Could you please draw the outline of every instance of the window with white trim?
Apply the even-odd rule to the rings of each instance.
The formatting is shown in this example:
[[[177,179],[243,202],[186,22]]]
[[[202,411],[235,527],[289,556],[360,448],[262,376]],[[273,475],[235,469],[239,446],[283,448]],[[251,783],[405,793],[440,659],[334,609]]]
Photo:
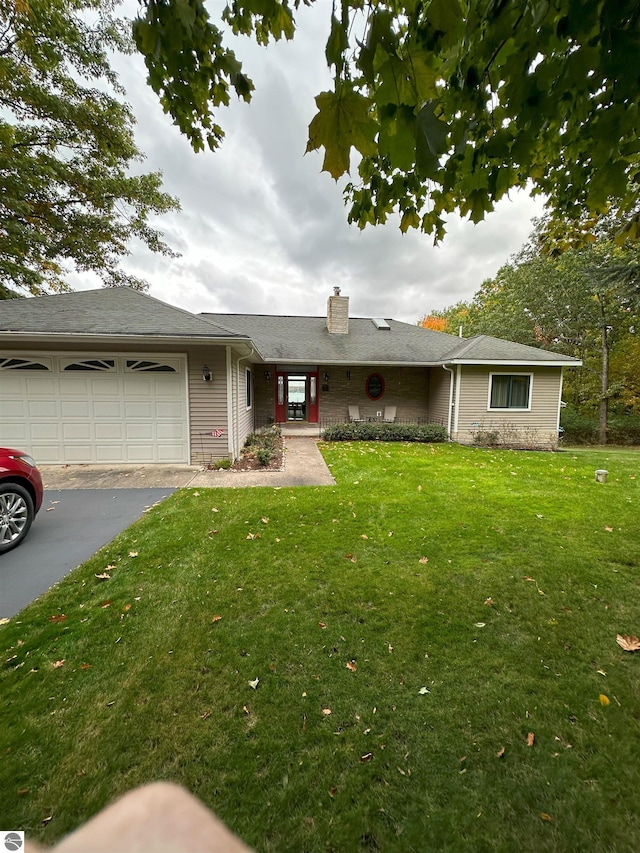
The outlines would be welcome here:
[[[0,369],[13,370],[41,370],[46,371],[50,370],[50,366],[45,363],[28,358],[2,357],[0,360]]]
[[[248,367],[246,370],[246,408],[249,409],[252,407],[252,372]]]
[[[516,374],[490,374],[488,410],[530,410],[531,396],[532,374],[518,373]]]

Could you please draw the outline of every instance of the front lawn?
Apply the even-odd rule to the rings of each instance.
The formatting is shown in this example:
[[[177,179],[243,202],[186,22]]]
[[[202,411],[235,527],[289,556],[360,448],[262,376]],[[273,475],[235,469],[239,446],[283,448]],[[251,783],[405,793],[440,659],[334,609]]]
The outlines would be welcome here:
[[[532,851],[638,851],[640,840],[637,788],[640,775],[640,654],[622,651],[615,635],[640,634],[639,454],[599,451],[532,453],[429,445],[355,444],[323,445],[337,487],[179,491],[0,630],[3,718],[0,730],[0,824],[52,844],[118,795],[149,780],[171,779],[187,787],[257,851],[470,851]],[[595,483],[595,468],[609,469],[608,484]]]

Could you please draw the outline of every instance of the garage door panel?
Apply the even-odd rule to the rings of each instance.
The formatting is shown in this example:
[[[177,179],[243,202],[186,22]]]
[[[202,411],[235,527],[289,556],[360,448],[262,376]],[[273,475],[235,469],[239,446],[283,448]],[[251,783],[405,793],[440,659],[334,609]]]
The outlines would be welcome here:
[[[91,425],[88,423],[64,423],[62,432],[64,442],[70,442],[85,441],[89,442],[92,438],[92,434]]]
[[[23,370],[0,369],[0,441],[7,446],[17,446],[32,453],[40,463],[140,463],[165,462],[182,463],[188,461],[188,428],[186,371],[180,367],[184,360],[173,357],[179,372],[143,374],[128,370],[125,356],[111,357],[113,369],[103,373],[96,371],[63,371],[70,362],[71,354],[56,353],[46,356],[51,369],[34,374]]]
[[[58,403],[54,400],[28,400],[27,407],[27,415],[31,420],[42,419],[58,419]]]
[[[62,401],[61,406],[61,412],[63,420],[79,418],[89,419],[91,412],[90,401],[85,399],[85,400]]]

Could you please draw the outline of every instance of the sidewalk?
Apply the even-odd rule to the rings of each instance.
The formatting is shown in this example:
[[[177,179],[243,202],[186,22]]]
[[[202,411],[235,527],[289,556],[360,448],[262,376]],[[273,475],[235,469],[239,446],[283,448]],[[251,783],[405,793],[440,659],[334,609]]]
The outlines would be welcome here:
[[[257,471],[247,472],[223,471],[211,471],[192,466],[160,465],[91,465],[39,466],[46,490],[64,489],[175,488],[241,488],[261,486],[274,487],[335,485],[335,481],[318,449],[316,439],[308,437],[285,437],[285,462],[283,471]]]

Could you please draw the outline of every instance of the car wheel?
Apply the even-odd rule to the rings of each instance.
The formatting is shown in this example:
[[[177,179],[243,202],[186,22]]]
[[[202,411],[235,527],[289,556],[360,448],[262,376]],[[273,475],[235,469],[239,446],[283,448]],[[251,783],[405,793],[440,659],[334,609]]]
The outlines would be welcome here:
[[[20,544],[28,532],[35,517],[33,501],[28,491],[20,485],[11,483],[0,484],[0,554],[6,552]]]

